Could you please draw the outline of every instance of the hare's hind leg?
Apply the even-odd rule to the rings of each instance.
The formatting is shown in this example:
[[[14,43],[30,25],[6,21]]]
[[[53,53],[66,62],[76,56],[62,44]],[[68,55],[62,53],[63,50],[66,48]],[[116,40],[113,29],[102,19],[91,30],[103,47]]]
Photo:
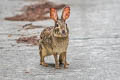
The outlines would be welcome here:
[[[42,59],[43,61],[42,56],[42,51],[39,52],[40,56],[40,65],[42,65]]]
[[[44,59],[46,54],[46,50],[40,46],[39,45],[40,53],[39,51],[40,57],[40,65],[42,65],[46,67],[49,65],[46,63],[45,63]]]
[[[43,46],[39,45],[39,49],[40,61],[40,65],[42,65],[42,47]]]

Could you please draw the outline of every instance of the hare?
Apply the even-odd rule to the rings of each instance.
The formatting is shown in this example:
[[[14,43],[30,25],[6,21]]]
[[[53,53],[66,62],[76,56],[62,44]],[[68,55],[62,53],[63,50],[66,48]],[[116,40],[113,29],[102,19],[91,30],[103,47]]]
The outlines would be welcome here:
[[[45,63],[44,59],[46,56],[53,55],[55,60],[55,68],[58,69],[61,67],[58,65],[63,63],[64,64],[64,68],[67,68],[67,65],[69,65],[66,60],[66,54],[68,46],[69,40],[69,30],[66,23],[65,24],[66,19],[68,19],[70,15],[70,7],[68,6],[66,6],[63,11],[62,14],[61,19],[58,19],[58,17],[57,12],[55,8],[50,8],[50,18],[54,20],[55,24],[56,25],[52,27],[48,27],[43,30],[40,35],[39,46],[40,61],[40,65],[46,66],[47,68],[48,64]],[[59,60],[58,58],[59,55]]]

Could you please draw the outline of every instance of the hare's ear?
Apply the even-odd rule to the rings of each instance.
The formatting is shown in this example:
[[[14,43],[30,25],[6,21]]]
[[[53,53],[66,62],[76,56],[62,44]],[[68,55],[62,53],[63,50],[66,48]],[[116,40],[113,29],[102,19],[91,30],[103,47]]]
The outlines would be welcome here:
[[[50,18],[54,20],[55,22],[59,19],[58,18],[57,12],[55,8],[50,8]]]
[[[70,7],[68,6],[66,6],[63,11],[62,14],[61,18],[62,18],[65,22],[67,18],[68,19],[70,15]]]

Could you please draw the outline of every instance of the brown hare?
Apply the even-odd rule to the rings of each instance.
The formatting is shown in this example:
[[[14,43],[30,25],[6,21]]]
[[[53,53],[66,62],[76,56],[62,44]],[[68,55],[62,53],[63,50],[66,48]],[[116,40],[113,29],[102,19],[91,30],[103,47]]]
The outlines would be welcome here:
[[[66,6],[63,11],[62,14],[61,19],[58,18],[57,12],[55,8],[51,8],[50,11],[50,18],[54,20],[55,24],[56,25],[52,27],[48,27],[44,29],[41,33],[39,43],[39,47],[40,53],[39,51],[40,57],[40,65],[46,66],[47,68],[48,64],[46,64],[44,60],[45,56],[53,55],[55,60],[55,65],[56,69],[57,69],[61,68],[59,66],[59,64],[63,63],[64,64],[64,68],[67,68],[67,65],[69,65],[66,60],[66,54],[69,41],[69,32],[66,22],[65,24],[66,19],[68,19],[70,15],[70,7],[68,6]],[[59,55],[59,60],[58,58]]]

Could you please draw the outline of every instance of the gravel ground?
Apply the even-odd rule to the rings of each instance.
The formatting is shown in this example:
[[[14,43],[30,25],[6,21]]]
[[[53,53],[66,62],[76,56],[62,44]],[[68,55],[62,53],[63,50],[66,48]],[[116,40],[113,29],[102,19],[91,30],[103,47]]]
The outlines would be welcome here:
[[[47,68],[39,65],[39,61],[38,46],[33,46],[29,44],[23,44],[25,43],[18,44],[16,43],[16,39],[17,39],[22,35],[28,36],[35,35],[39,35],[41,31],[44,28],[39,28],[27,30],[22,29],[21,25],[23,25],[31,22],[9,21],[4,20],[5,17],[12,16],[16,14],[21,13],[19,10],[25,5],[36,3],[31,0],[30,1],[26,0],[0,0],[0,80],[120,80],[120,14],[120,1],[118,0],[49,0],[58,3],[65,3],[70,5],[71,7],[71,15],[69,19],[67,22],[69,26],[70,32],[70,42],[68,50],[67,58],[70,64],[69,68],[68,69],[64,69],[64,68],[56,70],[54,67],[54,60],[52,56],[47,57],[46,60],[49,65]],[[32,23],[36,25],[50,26],[54,24],[52,20],[47,20],[45,21],[40,21],[32,22]],[[60,10],[58,14],[61,14]]]

